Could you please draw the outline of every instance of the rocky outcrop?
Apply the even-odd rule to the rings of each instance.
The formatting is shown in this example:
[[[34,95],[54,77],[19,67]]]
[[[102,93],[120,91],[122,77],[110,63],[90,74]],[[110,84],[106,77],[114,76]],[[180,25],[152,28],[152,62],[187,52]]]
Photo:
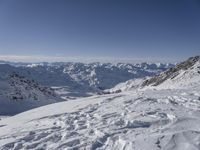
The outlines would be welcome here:
[[[165,81],[169,79],[172,79],[179,75],[180,70],[188,70],[188,69],[193,67],[196,62],[200,61],[200,56],[194,56],[196,57],[191,57],[187,60],[177,65],[173,68],[171,68],[168,70],[160,74],[149,79],[144,81],[142,85],[144,88],[144,86],[148,86],[150,85],[155,86],[159,85]]]

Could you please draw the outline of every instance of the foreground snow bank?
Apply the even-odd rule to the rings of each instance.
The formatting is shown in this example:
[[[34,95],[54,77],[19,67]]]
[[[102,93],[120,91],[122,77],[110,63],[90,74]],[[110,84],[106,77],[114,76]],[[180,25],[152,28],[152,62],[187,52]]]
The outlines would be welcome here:
[[[159,90],[133,91],[124,92],[116,94],[104,95],[81,99],[74,101],[69,101],[41,107],[0,121],[0,149],[6,150],[7,149],[59,149],[101,149],[118,150],[123,149],[128,150],[132,149],[141,150],[151,149],[180,150],[198,150],[200,143],[200,103],[198,93],[199,89],[168,90]]]

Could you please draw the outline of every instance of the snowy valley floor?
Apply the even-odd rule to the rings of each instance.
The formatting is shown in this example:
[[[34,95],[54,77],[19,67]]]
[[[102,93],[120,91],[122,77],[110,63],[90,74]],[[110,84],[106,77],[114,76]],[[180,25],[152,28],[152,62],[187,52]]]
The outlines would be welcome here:
[[[162,149],[167,150],[200,150],[200,102],[199,87],[193,89],[167,90],[157,90],[131,91],[115,94],[95,96],[72,101],[63,102],[42,107],[25,112],[9,118],[4,119],[0,121],[0,149],[4,150],[19,149],[37,149],[60,150],[64,149],[69,150],[73,150],[88,149],[93,150],[97,149],[102,150],[106,149],[111,150],[158,150]]]

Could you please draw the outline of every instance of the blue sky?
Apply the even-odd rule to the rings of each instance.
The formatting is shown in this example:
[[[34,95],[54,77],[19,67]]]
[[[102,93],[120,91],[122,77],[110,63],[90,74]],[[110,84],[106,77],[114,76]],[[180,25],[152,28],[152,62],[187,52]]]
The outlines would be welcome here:
[[[74,58],[74,60],[82,59],[101,60],[105,59],[126,60],[145,60],[178,61],[200,53],[200,0],[0,0],[0,58],[5,59],[14,59],[31,61],[37,58],[43,59],[67,61]]]

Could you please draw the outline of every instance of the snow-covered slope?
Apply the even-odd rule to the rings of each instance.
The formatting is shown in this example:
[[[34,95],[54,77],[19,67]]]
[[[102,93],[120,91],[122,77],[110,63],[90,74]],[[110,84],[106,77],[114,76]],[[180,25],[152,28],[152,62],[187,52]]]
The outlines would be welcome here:
[[[68,101],[49,105],[31,110],[0,121],[0,149],[4,150],[17,149],[37,149],[60,150],[65,149],[70,150],[81,149],[96,150],[145,150],[149,149],[154,150],[200,150],[200,82],[197,80],[196,84],[189,84],[183,88],[173,88],[165,89],[159,88],[155,90],[152,88],[144,88],[140,89],[130,88],[130,90],[112,94],[92,96],[93,97],[79,99],[75,101]],[[184,70],[190,73],[198,68],[198,61],[196,61]],[[180,69],[178,75],[176,75],[177,81],[173,83],[175,87],[176,84],[183,83],[186,78],[179,78],[183,69]],[[200,77],[196,74],[191,73],[191,79]],[[163,85],[167,80],[153,87]]]
[[[100,149],[117,150],[121,149],[130,150],[134,149],[139,150],[147,150],[145,149],[158,150],[162,149],[169,150],[199,150],[200,134],[200,112],[199,89],[188,89],[186,90],[160,90],[155,91],[151,90],[140,93],[132,92],[125,92],[118,94],[99,96],[76,100],[77,101],[70,101],[44,106],[0,121],[0,145],[2,150],[21,149],[47,149],[51,150],[74,149]]]
[[[52,86],[67,86],[70,84],[74,84],[88,86],[95,88],[102,89],[107,89],[113,87],[119,83],[135,78],[140,78],[148,76],[152,76],[169,68],[173,66],[172,64],[149,64],[147,63],[135,64],[117,63],[119,64],[103,63],[92,63],[88,64],[80,63],[74,63],[46,63],[30,64],[26,64],[19,66],[19,64],[17,65],[19,70],[23,70],[24,74],[32,78],[43,85]]]
[[[192,57],[187,60],[168,70],[167,71],[160,74],[145,81],[142,86],[150,86],[157,89],[159,88],[166,89],[172,89],[187,88],[197,86],[199,86],[200,78],[200,56],[195,56],[197,57]]]
[[[116,84],[122,81],[125,81],[131,78],[138,78],[146,76],[150,76],[164,70],[170,66],[169,64],[158,64],[156,65],[144,63],[139,65],[119,64],[109,64],[93,63],[89,64],[77,63],[40,63],[36,64],[20,63],[14,63],[0,61],[0,115],[11,115],[40,106],[60,101],[56,96],[57,95],[64,100],[74,99],[78,97],[84,97],[102,93],[102,89],[114,86]]]
[[[116,64],[104,63],[91,63],[87,64],[81,63],[47,63],[43,64],[32,64],[22,68],[28,69],[28,73],[25,75],[32,78],[38,82],[43,85],[54,87],[59,94],[61,93],[63,97],[69,98],[78,97],[88,96],[93,95],[97,93],[101,93],[103,90],[111,88],[120,83],[132,79],[142,78],[148,76],[152,76],[165,70],[174,65],[170,64],[150,64],[146,63],[136,64],[130,64],[120,63]]]
[[[103,63],[88,63],[90,64],[82,63],[63,62],[57,63],[35,63],[37,64],[2,62],[0,63],[4,63],[9,64],[15,67],[15,72],[21,75],[32,79],[40,84],[44,86],[53,87],[57,94],[68,100],[69,99],[73,99],[79,97],[84,97],[93,95],[98,93],[102,93],[103,90],[111,88],[122,82],[132,79],[136,79],[141,78],[148,76],[152,76],[165,70],[174,65],[170,64],[160,64],[162,63],[155,64],[151,64],[145,63],[137,64],[117,63],[119,64]]]
[[[102,93],[106,94],[119,93],[125,91],[133,90],[137,90],[141,88],[144,81],[146,81],[146,78],[140,78],[138,79],[132,79],[125,82],[120,83],[118,84],[114,87],[113,88],[104,90],[104,92]]]
[[[45,87],[44,87],[40,85],[34,81],[27,78],[18,74],[15,72],[16,68],[9,65],[0,65],[0,115],[11,115],[40,106],[52,103],[54,103],[59,100],[59,99],[56,95],[52,89]]]
[[[116,64],[104,63],[92,63],[88,64],[80,63],[72,63],[56,64],[52,63],[54,64],[47,64],[46,66],[47,70],[51,70],[51,72],[56,72],[60,69],[60,74],[64,73],[66,77],[66,75],[71,79],[83,85],[88,85],[88,86],[100,89],[107,89],[112,87],[121,82],[127,81],[127,80],[135,78],[140,78],[154,75],[160,72],[164,71],[170,67],[174,65],[170,64],[149,64],[145,63],[139,64],[126,64],[120,63]],[[57,70],[54,69],[56,68]]]
[[[180,89],[193,87],[197,86],[198,88],[200,81],[200,56],[195,56],[197,57],[192,57],[185,61],[178,64],[174,67],[168,69],[168,70],[157,75],[152,77],[148,77],[140,79],[134,79],[121,83],[117,85],[113,88],[106,90],[105,91],[105,92],[110,93],[125,91],[132,89],[144,90],[147,89]]]

